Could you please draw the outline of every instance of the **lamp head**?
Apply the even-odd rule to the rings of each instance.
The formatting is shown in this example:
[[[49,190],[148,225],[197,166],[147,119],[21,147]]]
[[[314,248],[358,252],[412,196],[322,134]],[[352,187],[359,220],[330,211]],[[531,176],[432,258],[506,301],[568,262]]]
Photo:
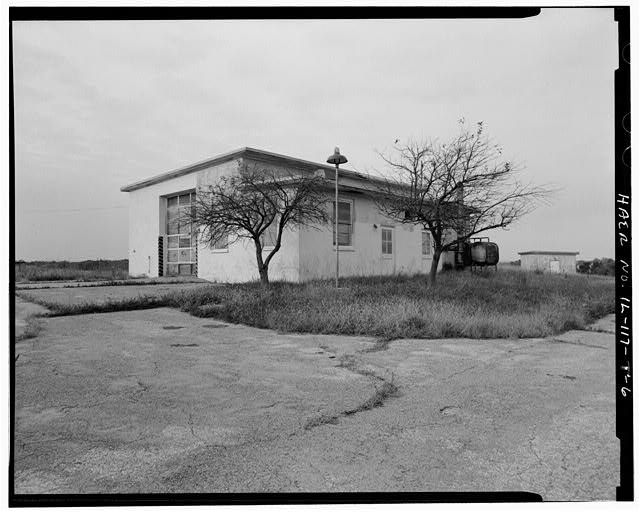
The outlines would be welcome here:
[[[340,154],[340,152],[339,147],[335,147],[334,154],[328,157],[327,162],[328,163],[336,165],[342,164],[347,162],[348,161],[346,157]]]

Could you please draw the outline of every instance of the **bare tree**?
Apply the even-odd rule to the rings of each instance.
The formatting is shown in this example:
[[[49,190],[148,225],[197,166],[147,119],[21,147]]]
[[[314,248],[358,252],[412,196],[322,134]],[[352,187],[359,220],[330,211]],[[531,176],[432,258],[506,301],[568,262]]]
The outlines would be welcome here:
[[[539,200],[547,198],[551,192],[549,188],[520,182],[518,178],[519,170],[514,164],[502,158],[502,149],[485,135],[481,121],[472,130],[460,119],[460,133],[449,142],[442,144],[436,140],[412,141],[395,146],[392,155],[379,153],[390,171],[390,178],[383,180],[375,194],[376,205],[384,214],[402,224],[420,225],[431,234],[434,252],[430,273],[430,282],[435,283],[438,264],[442,253],[475,235],[495,228],[505,228],[535,208]]]
[[[221,177],[216,183],[197,191],[195,204],[191,212],[192,221],[198,227],[201,241],[213,245],[221,243],[231,244],[241,239],[250,239],[254,242],[257,263],[260,279],[263,284],[268,284],[269,280],[268,272],[271,261],[280,248],[284,231],[288,228],[307,226],[318,228],[329,221],[327,202],[328,195],[323,192],[324,179],[314,175],[289,173],[240,164],[237,174]],[[273,237],[273,246],[265,256],[263,238],[269,232]]]

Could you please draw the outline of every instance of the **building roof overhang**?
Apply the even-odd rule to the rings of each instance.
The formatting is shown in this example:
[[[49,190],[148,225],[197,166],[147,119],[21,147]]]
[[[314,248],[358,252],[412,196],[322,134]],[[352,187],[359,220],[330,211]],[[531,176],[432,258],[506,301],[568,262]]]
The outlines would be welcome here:
[[[238,159],[245,158],[261,161],[267,163],[285,165],[290,168],[311,172],[323,170],[325,179],[335,180],[335,167],[297,158],[248,147],[245,147],[226,153],[151,177],[122,187],[121,192],[131,192],[149,186],[208,168],[219,164]],[[357,172],[344,169],[339,169],[339,178],[350,178],[363,184],[362,189],[367,190],[366,183],[385,183],[384,179],[367,176]]]

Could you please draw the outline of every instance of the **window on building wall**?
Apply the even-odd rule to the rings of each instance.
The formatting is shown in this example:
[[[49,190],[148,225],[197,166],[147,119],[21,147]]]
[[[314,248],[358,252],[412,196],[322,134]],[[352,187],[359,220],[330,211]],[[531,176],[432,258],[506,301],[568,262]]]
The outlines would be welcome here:
[[[353,201],[338,201],[338,246],[353,246]],[[333,245],[335,245],[335,203],[334,201],[332,224],[333,228],[332,233]]]
[[[382,242],[382,252],[383,256],[389,256],[393,254],[393,231],[391,228],[387,228],[383,227],[381,230]]]
[[[211,244],[211,249],[215,250],[216,251],[228,251],[228,235],[225,235],[220,239],[215,242],[216,243]]]
[[[274,220],[266,229],[262,234],[260,240],[263,248],[269,247],[273,247],[276,245],[277,239],[278,225],[277,220]]]
[[[166,258],[166,275],[194,275],[197,271],[197,237],[193,228],[190,214],[195,198],[195,192],[189,192],[167,197],[166,222],[167,253]]]
[[[422,255],[425,256],[430,255],[431,253],[432,244],[431,239],[431,233],[430,233],[426,231],[422,231]]]

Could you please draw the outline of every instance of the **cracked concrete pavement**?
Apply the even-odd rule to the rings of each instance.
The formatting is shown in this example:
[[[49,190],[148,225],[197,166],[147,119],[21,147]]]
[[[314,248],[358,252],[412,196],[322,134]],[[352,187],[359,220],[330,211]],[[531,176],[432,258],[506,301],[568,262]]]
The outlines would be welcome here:
[[[374,338],[284,334],[192,317],[176,310],[162,309],[41,319],[42,330],[36,338],[17,342],[15,401],[15,493],[165,492],[524,491],[539,493],[545,500],[613,500],[619,476],[619,450],[615,432],[614,375],[614,337],[611,318],[601,321],[590,331],[573,331],[547,339],[493,340],[396,340],[377,350]],[[390,381],[399,389],[375,407],[358,410]]]

